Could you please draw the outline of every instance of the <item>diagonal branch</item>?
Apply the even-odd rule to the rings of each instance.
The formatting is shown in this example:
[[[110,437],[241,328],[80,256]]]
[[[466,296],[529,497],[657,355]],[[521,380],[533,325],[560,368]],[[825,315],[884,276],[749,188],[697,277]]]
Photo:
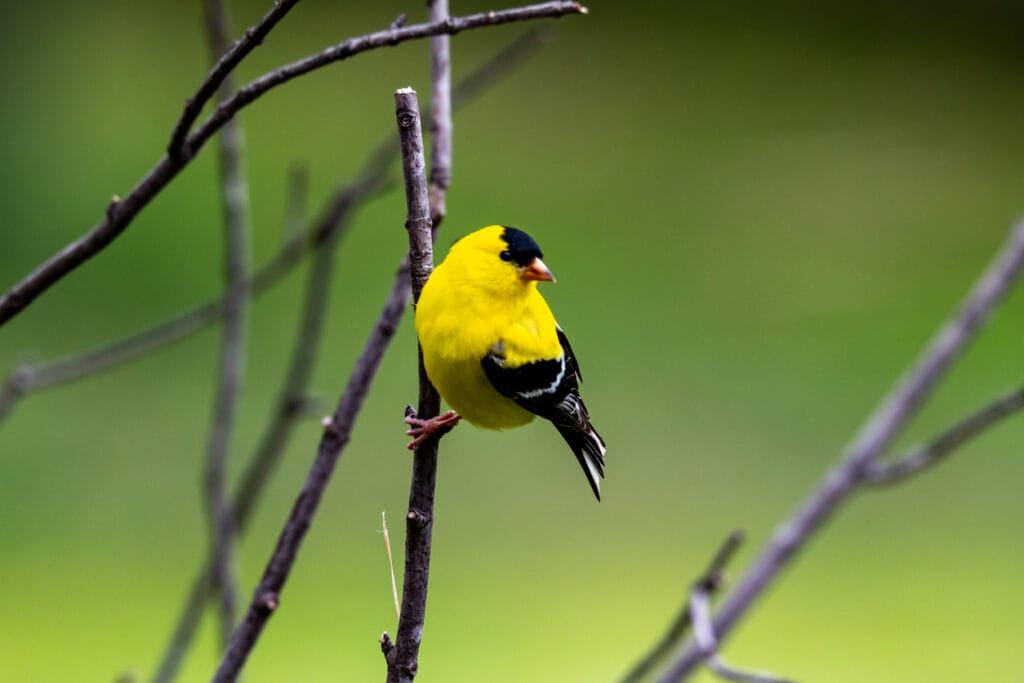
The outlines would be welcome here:
[[[248,192],[243,159],[244,137],[238,118],[225,123],[220,138],[220,179],[225,231],[224,251],[226,283],[223,332],[219,357],[219,369],[213,409],[213,421],[208,442],[204,475],[205,503],[216,590],[219,598],[220,646],[225,647],[235,624],[238,598],[235,540],[236,533],[227,492],[227,465],[245,365],[246,328],[249,297],[247,282],[250,257],[249,238],[251,230],[249,217]],[[223,0],[205,0],[204,8],[208,41],[213,58],[228,52],[229,17]],[[234,91],[230,73],[221,78],[219,90],[222,99],[229,99]]]
[[[719,638],[724,638],[765,589],[782,571],[797,553],[856,487],[866,472],[888,447],[924,401],[952,363],[975,336],[992,311],[1015,282],[1024,266],[1024,222],[1019,222],[1012,230],[1005,244],[969,293],[960,310],[943,325],[912,368],[882,402],[861,429],[841,460],[804,502],[776,531],[765,548],[717,613],[713,626]],[[665,683],[684,680],[703,659],[699,649],[692,645],[676,660],[661,681]]]
[[[297,4],[300,0],[275,0],[274,5],[258,23],[248,28],[242,36],[228,47],[226,45],[226,31],[221,32],[222,38],[217,41],[215,55],[221,55],[208,74],[192,96],[186,99],[184,109],[173,130],[167,150],[170,157],[175,158],[180,156],[187,135],[205,105],[229,78],[231,72],[251,51],[260,45],[269,33],[284,16]]]
[[[866,469],[862,477],[862,483],[870,485],[884,485],[897,483],[916,475],[938,464],[957,449],[1005,419],[1014,415],[1024,409],[1024,385],[993,401],[954,425],[930,442],[909,451],[891,462],[876,462]]]
[[[692,624],[689,600],[687,600],[679,613],[661,638],[655,645],[623,678],[619,683],[640,683],[667,656],[682,639]],[[724,570],[744,540],[743,530],[735,530],[724,541],[702,575],[692,585],[704,587],[709,594],[716,592],[722,585],[724,578]]]
[[[322,221],[317,231],[325,236],[324,248],[318,249],[309,276],[303,309],[287,375],[268,426],[236,489],[232,511],[233,521],[239,535],[245,530],[268,480],[277,463],[294,426],[301,415],[304,398],[308,392],[327,307],[327,296],[333,276],[334,248],[351,223],[357,208],[368,192],[386,181],[387,169],[386,164],[376,170],[376,176],[370,171],[343,191],[336,211]],[[154,683],[168,683],[174,679],[200,621],[204,603],[215,582],[215,569],[212,556],[202,567],[193,583],[177,625],[154,678]]]
[[[793,683],[785,679],[781,679],[770,674],[740,670],[729,664],[725,660],[718,652],[718,645],[711,619],[710,604],[710,593],[707,588],[698,584],[694,587],[689,600],[689,611],[691,615],[696,646],[703,656],[708,667],[722,679],[738,683]]]
[[[22,311],[38,296],[84,262],[101,251],[122,233],[143,208],[184,168],[211,137],[240,110],[268,91],[288,81],[317,69],[366,51],[439,34],[453,34],[466,30],[540,18],[551,18],[586,13],[586,8],[575,2],[559,1],[451,18],[445,21],[392,28],[350,39],[266,74],[239,89],[232,98],[222,103],[186,140],[179,157],[163,156],[123,199],[115,197],[108,206],[103,220],[83,236],[68,245],[11,288],[0,301],[0,326]]]
[[[152,326],[105,346],[36,364],[25,364],[15,368],[0,392],[0,421],[6,416],[20,398],[32,392],[63,385],[130,361],[191,336],[223,318],[228,295],[224,294]],[[304,231],[286,241],[272,258],[253,272],[248,281],[248,288],[253,298],[261,295],[276,284],[298,264],[310,248],[308,234]]]
[[[221,296],[144,330],[102,347],[42,363],[24,364],[14,369],[0,390],[0,422],[20,398],[29,393],[61,385],[105,370],[140,357],[183,339],[209,326],[223,316],[225,297]],[[252,298],[261,295],[292,270],[310,250],[314,251],[321,246],[329,220],[320,221],[321,226],[308,232],[296,230],[302,221],[293,215],[304,202],[305,183],[300,174],[293,174],[290,184],[289,203],[285,220],[284,241],[276,255],[252,273],[248,285]],[[551,32],[536,26],[518,38],[491,59],[458,83],[452,90],[452,100],[454,108],[474,98],[520,65],[540,48]],[[369,178],[377,167],[390,164],[397,151],[397,144],[390,135],[376,150],[364,166],[363,179]],[[351,185],[334,193],[323,213],[328,217],[338,211],[352,189]],[[365,186],[365,197],[378,192],[384,187],[384,182]],[[309,240],[308,234],[320,235],[321,239]]]
[[[307,288],[307,301],[300,334],[293,356],[292,364],[273,418],[245,472],[235,494],[234,515],[239,534],[244,533],[257,503],[279,459],[296,418],[295,400],[306,393],[307,370],[312,367],[316,339],[310,328],[315,325],[308,314],[313,308],[308,299],[311,290]],[[331,244],[340,237],[353,212],[367,195],[376,191],[387,182],[387,170],[398,147],[392,132],[369,157],[363,168],[361,177],[340,193],[339,198],[312,232],[322,237],[318,245]],[[183,605],[180,616],[153,683],[168,683],[174,678],[201,619],[203,606],[211,585],[211,567],[208,561],[200,570]],[[452,93],[453,104],[460,105],[476,97],[487,87],[494,84],[540,48],[545,32],[535,28],[513,42],[456,85]],[[392,292],[381,314],[378,328],[396,328],[405,305],[394,305],[397,296],[409,297],[408,265],[404,260],[398,270]],[[387,346],[391,337],[373,340]],[[319,277],[310,273],[310,286]],[[330,288],[325,284],[318,289],[324,291]]]

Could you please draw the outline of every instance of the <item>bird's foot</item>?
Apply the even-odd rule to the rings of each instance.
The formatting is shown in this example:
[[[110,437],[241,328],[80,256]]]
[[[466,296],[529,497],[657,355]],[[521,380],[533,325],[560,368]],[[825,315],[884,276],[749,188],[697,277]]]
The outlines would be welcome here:
[[[435,434],[439,436],[446,434],[462,419],[455,411],[450,410],[436,417],[425,419],[417,418],[414,410],[407,410],[404,422],[413,427],[405,432],[409,436],[415,437],[407,446],[411,451]]]

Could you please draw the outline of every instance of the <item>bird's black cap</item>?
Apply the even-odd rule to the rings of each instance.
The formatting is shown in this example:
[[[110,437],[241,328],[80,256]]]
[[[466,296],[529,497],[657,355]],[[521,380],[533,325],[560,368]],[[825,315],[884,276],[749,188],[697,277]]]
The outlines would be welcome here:
[[[508,245],[508,250],[502,253],[503,260],[511,260],[520,266],[527,266],[536,258],[544,257],[539,246],[527,233],[512,227],[504,226],[502,238]]]

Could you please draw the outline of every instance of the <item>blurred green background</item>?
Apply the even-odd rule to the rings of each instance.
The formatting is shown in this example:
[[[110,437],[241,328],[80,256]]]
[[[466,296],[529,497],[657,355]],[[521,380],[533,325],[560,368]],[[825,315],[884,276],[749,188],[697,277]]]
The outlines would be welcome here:
[[[495,221],[525,228],[539,241],[559,281],[544,289],[585,368],[584,396],[609,447],[605,500],[598,506],[555,431],[539,424],[500,435],[460,426],[442,445],[430,599],[420,667],[422,681],[613,681],[649,646],[676,612],[686,587],[730,529],[743,526],[751,539],[735,562],[734,577],[818,479],[994,253],[1023,207],[1024,99],[1020,12],[1006,3],[870,3],[830,11],[800,3],[591,3],[591,16],[561,19],[546,51],[456,116],[453,184],[440,243]],[[122,672],[151,674],[206,543],[199,486],[219,336],[214,329],[111,372],[25,398],[0,428],[0,681],[109,681]],[[750,614],[724,650],[733,661],[811,683],[1020,681],[1024,425],[1018,417],[975,442],[942,467],[902,487],[861,495],[848,504]],[[181,106],[208,63],[198,2],[21,3],[7,7],[0,29],[0,286],[4,289],[96,222],[112,194],[125,194],[159,156]],[[394,547],[401,549],[410,459],[403,446],[402,408],[415,397],[414,339],[407,319],[385,362],[275,615],[246,669],[247,681],[379,681],[385,672],[376,639],[395,625],[379,515],[389,512]],[[222,240],[212,144],[111,247],[61,282],[0,331],[0,371],[104,343],[212,296],[220,289]],[[257,263],[274,254],[279,239],[288,167],[308,163],[314,211],[334,185],[357,171],[372,141],[393,131],[392,91],[407,84],[429,92],[426,42],[361,55],[280,88],[244,111]],[[376,316],[405,245],[403,196],[395,190],[368,205],[338,254],[339,274],[314,388],[335,400]],[[900,443],[926,438],[1024,377],[1020,338],[1024,293],[1013,294]],[[247,379],[231,466],[238,471],[262,431],[291,346],[304,279],[301,267],[253,308]],[[239,69],[245,79],[344,38],[384,27],[401,11],[422,18],[419,3],[340,3],[306,0]],[[312,419],[300,428],[241,549],[245,596],[253,588],[315,451],[321,427]],[[451,43],[457,79],[526,29],[518,25],[461,34]],[[207,681],[216,663],[210,618],[180,680]],[[256,21],[269,2],[233,3],[236,30]],[[494,7],[454,1],[455,14]]]

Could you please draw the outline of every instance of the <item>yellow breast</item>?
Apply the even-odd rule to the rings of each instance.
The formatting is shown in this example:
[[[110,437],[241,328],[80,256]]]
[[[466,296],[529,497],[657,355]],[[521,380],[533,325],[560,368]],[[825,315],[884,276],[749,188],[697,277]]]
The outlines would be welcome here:
[[[503,345],[506,367],[516,367],[534,361],[558,358],[561,353],[554,316],[533,283],[524,283],[519,292],[497,294],[480,286],[473,273],[450,263],[450,258],[433,272],[424,289],[416,309],[416,329],[423,351],[426,372],[446,402],[464,418],[481,428],[501,429],[519,426],[531,421],[534,416],[497,392],[484,373],[481,361],[497,344]]]

